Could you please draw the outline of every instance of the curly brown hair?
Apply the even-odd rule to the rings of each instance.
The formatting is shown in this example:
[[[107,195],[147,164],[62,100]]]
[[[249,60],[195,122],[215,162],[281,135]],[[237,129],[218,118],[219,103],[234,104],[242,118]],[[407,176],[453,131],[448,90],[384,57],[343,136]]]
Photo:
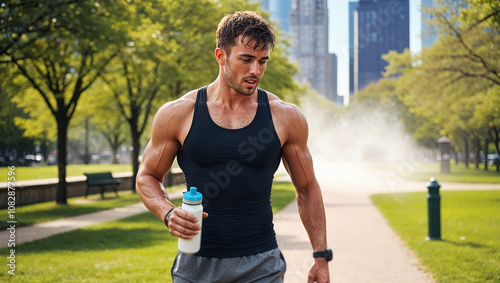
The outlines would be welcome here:
[[[268,47],[271,51],[274,47],[276,40],[273,27],[257,13],[252,11],[245,11],[227,15],[221,19],[216,32],[217,46],[226,52],[229,57],[231,48],[236,45],[236,39],[242,34],[241,43],[247,46],[255,42],[254,49],[255,50],[260,47],[264,50]],[[246,37],[248,39],[245,44]]]

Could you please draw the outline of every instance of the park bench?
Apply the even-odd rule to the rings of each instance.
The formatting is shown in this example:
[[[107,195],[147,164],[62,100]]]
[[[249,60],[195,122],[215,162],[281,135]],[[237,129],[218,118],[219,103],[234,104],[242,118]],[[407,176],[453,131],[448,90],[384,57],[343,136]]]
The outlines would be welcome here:
[[[119,197],[117,192],[117,188],[119,184],[120,184],[122,180],[113,178],[111,172],[104,172],[100,173],[83,173],[87,178],[86,182],[87,188],[85,195],[86,199],[91,187],[100,187],[101,198],[104,198],[104,191],[110,189],[114,190],[117,197]]]

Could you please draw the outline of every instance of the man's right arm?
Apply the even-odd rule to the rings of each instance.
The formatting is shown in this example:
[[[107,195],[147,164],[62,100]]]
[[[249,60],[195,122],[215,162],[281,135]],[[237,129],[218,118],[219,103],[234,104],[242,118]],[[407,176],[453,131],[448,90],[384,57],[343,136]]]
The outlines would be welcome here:
[[[181,145],[176,138],[178,129],[176,129],[177,125],[173,120],[176,116],[171,111],[173,102],[161,107],[154,118],[152,128],[151,139],[145,149],[137,176],[136,187],[138,194],[143,201],[147,208],[159,218],[162,219],[166,214],[174,205],[170,202],[164,189],[162,183],[164,177],[170,168],[177,153]]]
[[[193,216],[183,211],[170,202],[162,183],[164,177],[170,168],[177,153],[181,147],[179,135],[183,132],[184,127],[190,127],[186,121],[192,115],[194,107],[194,102],[181,99],[164,105],[158,111],[153,121],[151,139],[145,149],[136,182],[136,191],[147,208],[160,219],[164,221],[166,215],[170,210],[174,208],[173,213],[169,216],[176,219],[176,223],[173,225],[169,223],[169,230],[175,236],[185,238],[191,238],[200,228]]]

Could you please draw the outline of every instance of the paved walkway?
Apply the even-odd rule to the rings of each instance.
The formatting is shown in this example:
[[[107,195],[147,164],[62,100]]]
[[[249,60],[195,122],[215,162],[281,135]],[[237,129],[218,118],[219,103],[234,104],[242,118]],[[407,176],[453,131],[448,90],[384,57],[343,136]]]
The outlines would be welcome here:
[[[322,187],[328,224],[328,242],[334,253],[334,259],[330,267],[332,282],[433,282],[419,266],[413,254],[404,246],[399,238],[390,228],[386,221],[369,199],[370,194],[381,192],[426,191],[425,182],[407,182],[384,171],[380,171],[355,163],[333,163],[316,161],[315,166],[316,174]],[[287,261],[286,283],[306,282],[309,269],[312,262],[312,252],[307,235],[298,216],[297,206],[294,201],[275,216],[275,226],[280,247]],[[23,227],[16,229],[16,244],[36,240],[102,222],[111,221],[147,211],[142,202],[124,207]],[[474,184],[470,185],[441,183],[443,190],[456,189],[500,189],[500,185],[492,185]],[[7,247],[8,231],[0,231],[0,247]],[[178,192],[170,198],[181,197]],[[280,178],[287,181],[287,176]]]
[[[407,283],[434,282],[423,270],[410,250],[403,244],[401,240],[391,229],[385,219],[371,201],[368,195],[386,192],[427,191],[426,182],[406,181],[392,171],[374,169],[367,164],[324,162],[315,160],[315,172],[322,189],[327,217],[327,228],[328,242],[334,253],[334,258],[330,267],[331,282],[403,282]],[[280,247],[287,261],[288,270],[285,276],[285,283],[299,283],[307,282],[307,276],[311,263],[311,247],[305,231],[298,215],[296,203],[292,203],[277,214],[275,218],[275,226]],[[443,190],[500,190],[500,184],[464,184],[440,183]],[[422,235],[423,239],[428,235]]]

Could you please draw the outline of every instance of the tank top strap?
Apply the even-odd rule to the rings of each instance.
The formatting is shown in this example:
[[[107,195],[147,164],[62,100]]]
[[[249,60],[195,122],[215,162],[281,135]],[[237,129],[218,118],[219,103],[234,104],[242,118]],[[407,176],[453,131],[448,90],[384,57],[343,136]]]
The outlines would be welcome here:
[[[271,122],[272,120],[272,116],[269,101],[268,96],[266,91],[259,88],[258,90],[258,94],[259,106],[263,106],[265,110],[265,114],[269,117],[266,118],[270,119]]]
[[[206,115],[208,115],[208,110],[206,106],[206,94],[207,86],[206,86],[199,89],[198,90],[196,98],[194,112],[193,117],[193,121],[192,125],[195,125],[197,120],[199,120],[197,116],[202,116],[200,119],[201,121],[206,120]]]
[[[198,89],[196,101],[196,106],[198,106],[200,104],[206,103],[207,93],[207,86],[201,87],[203,88]]]

